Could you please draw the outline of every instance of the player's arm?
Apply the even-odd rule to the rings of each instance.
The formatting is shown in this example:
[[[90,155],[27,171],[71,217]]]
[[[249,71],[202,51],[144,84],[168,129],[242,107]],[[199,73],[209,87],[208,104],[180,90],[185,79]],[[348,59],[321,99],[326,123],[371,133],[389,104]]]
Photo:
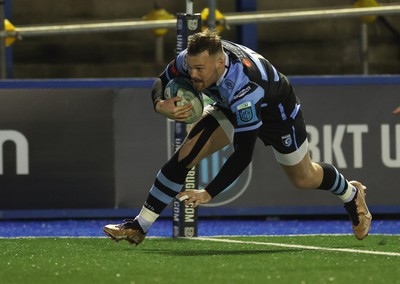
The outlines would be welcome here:
[[[158,78],[156,78],[152,87],[151,93],[151,97],[153,102],[154,109],[157,111],[156,106],[159,102],[165,99],[164,96],[164,91],[167,84],[172,78],[179,76],[179,73],[175,65],[175,60],[173,60],[167,65],[166,69],[162,72]]]
[[[205,189],[201,190],[187,191],[179,193],[177,196],[182,202],[184,200],[186,205],[191,205],[192,207],[196,207],[201,204],[207,203],[214,197],[220,193],[236,180],[251,162],[258,131],[256,130],[236,133],[234,139],[234,148],[235,150],[224,164],[215,178],[207,185]]]
[[[234,141],[233,140],[234,151],[225,163],[215,178],[207,185],[205,189],[212,198],[219,194],[239,177],[241,173],[245,170],[252,160],[252,157],[258,133],[258,129],[262,124],[260,113],[261,113],[261,106],[264,94],[264,90],[256,84],[252,82],[250,82],[244,86],[246,91],[243,96],[232,100],[231,110],[234,114],[236,118]],[[237,94],[243,93],[243,91],[239,91]]]
[[[154,83],[151,92],[151,97],[153,102],[154,110],[158,113],[168,118],[178,121],[184,121],[190,116],[190,112],[189,112],[192,107],[190,104],[183,106],[177,106],[176,103],[182,99],[179,97],[174,97],[169,99],[165,99],[164,94],[165,87],[170,80],[175,77],[180,76],[175,65],[175,60],[173,60],[167,67],[163,73],[157,78]]]
[[[248,166],[251,163],[256,140],[258,131],[253,129],[252,131],[240,132],[235,134],[234,139],[234,151],[228,159],[224,164],[219,172],[215,178],[207,185],[205,189],[212,198],[216,196],[233,183]]]
[[[234,142],[233,140],[234,151],[222,167],[214,179],[208,184],[204,190],[192,192],[182,192],[178,194],[178,198],[184,195],[189,195],[184,204],[191,204],[195,207],[200,204],[207,203],[214,197],[220,193],[235,181],[251,162],[256,141],[258,134],[258,130],[262,123],[260,114],[262,101],[265,92],[257,84],[251,83],[245,85],[247,93],[246,96],[240,97],[231,104],[231,109],[237,119],[235,129]]]

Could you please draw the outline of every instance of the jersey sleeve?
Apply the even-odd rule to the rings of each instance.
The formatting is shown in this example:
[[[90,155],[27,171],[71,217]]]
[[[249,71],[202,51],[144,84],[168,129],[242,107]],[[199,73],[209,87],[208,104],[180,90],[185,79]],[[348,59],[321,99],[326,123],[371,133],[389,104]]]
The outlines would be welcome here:
[[[261,112],[261,104],[263,100],[264,96],[264,90],[259,86],[252,82],[250,82],[240,89],[233,98],[230,104],[230,111],[234,114],[235,132],[240,132],[251,131],[257,129],[262,125]]]
[[[235,181],[251,162],[257,136],[257,129],[251,131],[235,133],[234,140],[234,151],[222,167],[219,172],[211,182],[206,186],[205,190],[209,193],[212,198],[220,193]]]
[[[169,63],[165,69],[154,82],[151,92],[151,96],[153,103],[154,108],[159,101],[164,99],[164,91],[166,86],[170,80],[176,77],[181,76],[189,76],[187,71],[185,58],[186,50],[184,50],[173,60]]]

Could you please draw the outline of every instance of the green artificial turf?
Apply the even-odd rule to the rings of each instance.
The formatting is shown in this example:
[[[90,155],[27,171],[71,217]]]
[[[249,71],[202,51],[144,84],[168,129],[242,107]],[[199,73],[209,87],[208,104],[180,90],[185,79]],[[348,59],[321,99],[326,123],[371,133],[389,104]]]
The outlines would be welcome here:
[[[352,236],[320,235],[318,236],[293,236],[227,237],[211,238],[216,241],[195,239],[148,238],[138,247],[130,245],[125,241],[115,243],[105,238],[0,238],[0,283],[61,283],[106,283],[110,284],[117,283],[139,284],[144,283],[278,283],[348,283],[353,284],[400,283],[400,235],[372,235],[360,242]]]

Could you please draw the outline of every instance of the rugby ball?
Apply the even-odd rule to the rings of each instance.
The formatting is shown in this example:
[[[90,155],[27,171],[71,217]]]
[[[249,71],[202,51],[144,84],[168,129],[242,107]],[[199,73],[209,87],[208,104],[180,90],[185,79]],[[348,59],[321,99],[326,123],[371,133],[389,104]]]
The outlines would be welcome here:
[[[202,94],[195,90],[191,82],[188,78],[184,77],[176,77],[168,82],[164,92],[164,97],[167,99],[175,97],[180,97],[183,99],[177,102],[177,106],[181,106],[189,104],[193,106],[190,116],[184,121],[189,124],[190,124],[198,120],[202,115],[204,106],[203,101]]]

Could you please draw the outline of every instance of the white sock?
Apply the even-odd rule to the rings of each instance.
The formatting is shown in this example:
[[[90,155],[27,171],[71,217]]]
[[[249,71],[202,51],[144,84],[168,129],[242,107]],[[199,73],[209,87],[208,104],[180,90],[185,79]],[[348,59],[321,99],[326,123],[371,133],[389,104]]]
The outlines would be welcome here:
[[[147,233],[147,232],[155,221],[156,221],[159,216],[159,214],[157,214],[144,207],[143,206],[138,216],[136,216],[135,220],[137,220],[139,224],[145,233]]]
[[[343,195],[338,195],[338,197],[345,203],[350,202],[354,197],[356,195],[357,189],[353,186],[347,182],[347,187]]]

